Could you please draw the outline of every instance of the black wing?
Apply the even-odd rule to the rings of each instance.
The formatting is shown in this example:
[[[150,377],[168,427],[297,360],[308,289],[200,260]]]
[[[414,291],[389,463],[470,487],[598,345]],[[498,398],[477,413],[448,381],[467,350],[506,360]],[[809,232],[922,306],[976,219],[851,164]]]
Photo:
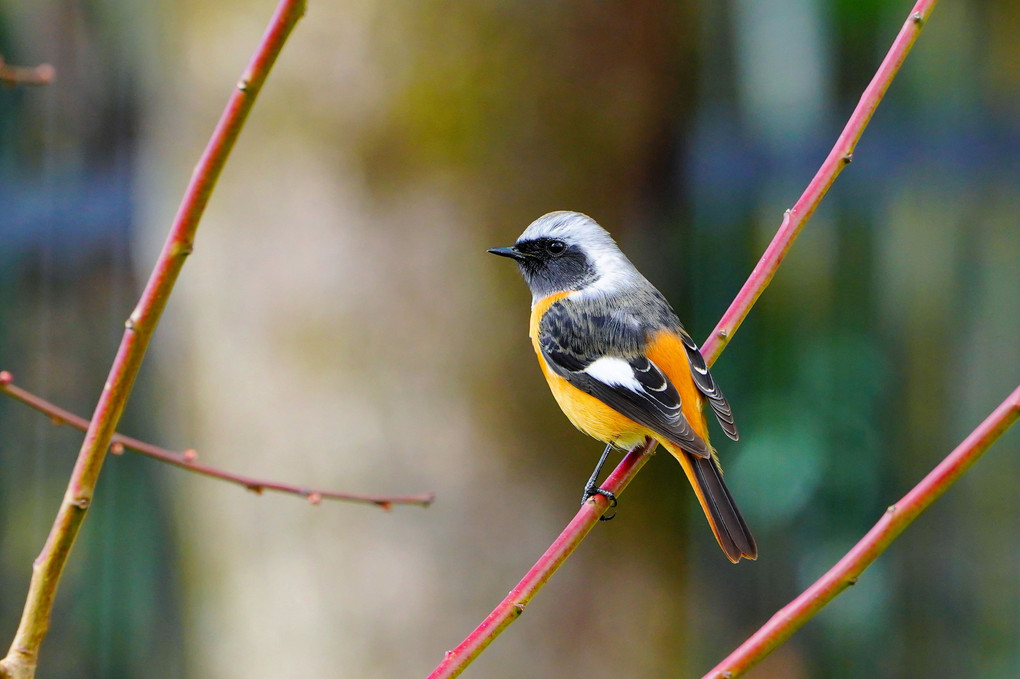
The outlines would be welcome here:
[[[539,341],[543,357],[551,368],[568,382],[689,453],[701,457],[711,457],[711,451],[708,445],[693,429],[683,413],[679,394],[666,375],[641,352],[646,340],[644,331],[626,316],[608,314],[604,317],[582,316],[573,312],[570,306],[558,301],[545,313],[540,324]]]
[[[697,344],[681,326],[679,331],[686,349],[691,370],[696,386],[707,398],[716,418],[724,432],[731,439],[736,441],[739,437],[739,433],[735,424],[731,406],[711,374]]]

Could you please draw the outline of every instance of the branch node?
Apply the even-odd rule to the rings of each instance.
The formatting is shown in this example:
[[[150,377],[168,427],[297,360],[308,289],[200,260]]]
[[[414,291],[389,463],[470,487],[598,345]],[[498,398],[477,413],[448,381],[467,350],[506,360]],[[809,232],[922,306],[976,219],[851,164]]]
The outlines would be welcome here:
[[[898,510],[898,508],[896,504],[892,504],[894,505],[891,505],[887,508],[886,513],[891,515],[896,513]]]
[[[392,508],[392,503],[385,501],[381,501],[376,503],[378,507],[385,511],[390,511]]]
[[[917,12],[912,13],[910,19],[914,24],[920,26],[923,22],[923,14],[919,11],[915,11]]]
[[[516,602],[514,602],[512,606],[514,614],[519,617],[525,611],[526,603],[519,601]]]
[[[81,498],[76,498],[71,501],[71,504],[78,509],[83,511],[88,509],[90,505],[90,499],[86,497],[79,497]]]
[[[191,463],[197,460],[198,456],[197,450],[192,449],[188,449],[182,452],[182,460],[186,463]]]
[[[855,586],[858,582],[858,576],[854,576],[847,579],[847,585],[850,586]]]
[[[262,484],[246,484],[245,487],[248,490],[258,495],[262,494],[265,488]]]
[[[125,448],[123,444],[119,441],[115,441],[110,448],[110,452],[114,455],[120,456],[125,452]]]
[[[236,86],[237,89],[242,92],[247,92],[249,87],[249,83],[247,80],[243,79],[239,80]]]
[[[308,492],[306,497],[309,503],[313,505],[319,505],[322,501],[322,497],[321,493],[317,492]]]
[[[847,152],[842,156],[842,161],[844,165],[850,165],[853,160],[853,152]]]
[[[178,257],[185,258],[194,252],[194,243],[190,240],[188,240],[175,244],[173,252],[173,257]]]
[[[716,334],[719,338],[724,340],[728,338],[730,334],[729,330],[726,328],[720,328]]]

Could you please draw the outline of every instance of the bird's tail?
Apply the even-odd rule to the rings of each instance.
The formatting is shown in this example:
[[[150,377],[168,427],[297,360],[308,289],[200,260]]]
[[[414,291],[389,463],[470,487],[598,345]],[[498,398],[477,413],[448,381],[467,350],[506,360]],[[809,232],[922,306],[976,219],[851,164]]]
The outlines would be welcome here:
[[[674,454],[679,460],[694,489],[717,540],[729,560],[734,563],[738,562],[742,557],[754,560],[757,556],[757,549],[755,541],[723,480],[721,469],[712,457],[699,457],[680,451],[679,455]]]

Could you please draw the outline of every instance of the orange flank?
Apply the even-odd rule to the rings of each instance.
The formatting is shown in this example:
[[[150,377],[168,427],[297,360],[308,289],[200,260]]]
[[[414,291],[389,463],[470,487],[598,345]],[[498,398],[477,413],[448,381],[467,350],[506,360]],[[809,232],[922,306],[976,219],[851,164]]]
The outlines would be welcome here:
[[[681,338],[675,334],[661,329],[651,340],[645,352],[646,357],[656,365],[667,377],[677,390],[680,395],[683,413],[693,429],[707,444],[709,440],[707,423],[703,412],[704,398],[693,379],[686,349]],[[678,452],[674,452],[668,444],[662,444],[675,455],[679,457]]]
[[[710,447],[712,460],[698,459],[673,443],[653,437],[679,461],[692,487],[718,542],[731,561],[736,562],[741,557],[755,559],[757,554],[754,542],[722,479],[721,471],[715,451],[709,441],[707,421],[703,413],[705,400],[694,381],[684,345],[679,337],[667,331],[660,331],[652,339],[645,353],[648,358],[664,372],[680,394],[683,413],[693,429]]]

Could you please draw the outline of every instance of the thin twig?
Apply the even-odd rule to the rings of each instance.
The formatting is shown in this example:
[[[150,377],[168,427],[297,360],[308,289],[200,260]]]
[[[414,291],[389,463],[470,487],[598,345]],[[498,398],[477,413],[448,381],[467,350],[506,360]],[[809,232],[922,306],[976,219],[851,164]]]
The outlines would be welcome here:
[[[968,437],[901,500],[889,508],[878,522],[837,564],[799,596],[775,614],[770,620],[706,675],[703,679],[731,679],[741,675],[758,663],[846,588],[856,583],[859,576],[913,520],[948,489],[1020,416],[1020,386],[968,436]]]
[[[769,282],[802,228],[840,172],[851,160],[854,147],[917,37],[936,0],[921,0],[914,8],[905,26],[900,32],[827,158],[793,208],[788,211],[779,230],[739,293],[701,350],[708,365],[714,363]],[[595,495],[582,508],[549,550],[527,573],[510,595],[453,651],[449,651],[428,679],[455,678],[511,623],[523,612],[523,607],[552,575],[591,529],[607,507],[605,499]],[[642,466],[650,449],[646,446],[630,452],[610,476],[622,481],[620,490],[603,485],[617,495]]]
[[[152,335],[187,256],[192,250],[198,224],[216,182],[258,93],[292,29],[304,12],[305,0],[281,0],[252,58],[236,87],[192,175],[165,243],[136,308],[127,320],[125,332],[84,439],[64,497],[44,547],[35,561],[25,606],[19,626],[7,656],[0,661],[0,679],[31,679],[35,674],[40,646],[48,630],[54,599],[63,569],[92,499],[100,471]]]
[[[181,451],[172,451],[116,432],[112,438],[110,449],[112,453],[119,454],[125,450],[130,450],[198,474],[236,484],[258,494],[268,490],[300,496],[317,505],[323,500],[335,500],[378,505],[385,510],[394,505],[410,505],[429,506],[435,499],[434,492],[395,496],[362,494],[319,489],[254,478],[230,472],[198,462],[197,453],[192,449]],[[54,424],[67,424],[81,431],[87,431],[88,420],[58,406],[14,384],[12,375],[6,371],[0,371],[0,391],[50,417]]]
[[[14,86],[23,85],[34,86],[47,85],[53,82],[56,76],[56,70],[52,65],[45,63],[33,67],[15,66],[6,63],[0,55],[0,83],[7,86]]]

